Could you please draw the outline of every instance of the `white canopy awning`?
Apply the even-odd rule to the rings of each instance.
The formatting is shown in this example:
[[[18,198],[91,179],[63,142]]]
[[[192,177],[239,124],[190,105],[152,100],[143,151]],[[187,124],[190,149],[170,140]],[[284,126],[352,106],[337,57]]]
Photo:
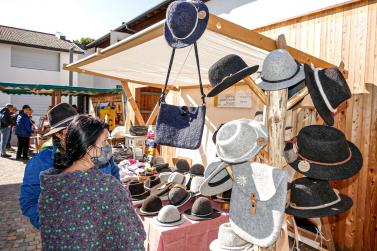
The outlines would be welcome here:
[[[154,25],[98,52],[69,65],[64,69],[106,77],[149,85],[160,85],[164,84],[171,53],[172,49],[168,45],[163,36],[163,28],[164,20]],[[203,84],[209,84],[208,75],[209,68],[217,61],[224,56],[231,54],[238,54],[249,66],[260,65],[260,70],[264,58],[268,52],[276,48],[276,44],[274,40],[215,16],[211,15],[207,29],[198,42],[198,47]],[[190,46],[182,49],[177,49],[171,75],[169,81],[170,86],[180,87],[198,85],[198,77],[193,46]],[[297,59],[302,62],[309,62],[330,66],[332,65],[322,60],[309,55],[291,47],[287,47],[291,54]]]

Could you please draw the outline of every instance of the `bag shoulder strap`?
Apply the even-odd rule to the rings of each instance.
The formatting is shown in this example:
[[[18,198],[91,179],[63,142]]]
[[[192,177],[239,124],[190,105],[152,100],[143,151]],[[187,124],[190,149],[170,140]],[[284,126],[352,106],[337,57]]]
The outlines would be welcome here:
[[[166,91],[169,78],[172,66],[174,60],[175,52],[176,49],[174,48],[173,47],[172,51],[169,64],[168,70],[164,86],[159,100],[159,104],[164,103],[165,103]],[[201,95],[201,97],[203,105],[205,105],[206,104],[205,99],[206,95],[205,95],[202,83],[201,75],[200,70],[199,56],[198,55],[197,43],[195,41],[194,45],[195,55],[197,67],[198,72],[199,84]]]

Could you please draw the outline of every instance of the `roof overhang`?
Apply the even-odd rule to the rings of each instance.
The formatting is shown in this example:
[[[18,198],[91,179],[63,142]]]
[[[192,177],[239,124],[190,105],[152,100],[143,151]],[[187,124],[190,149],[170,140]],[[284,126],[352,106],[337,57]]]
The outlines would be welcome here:
[[[71,64],[63,66],[66,70],[78,72],[151,86],[161,87],[164,82],[171,52],[171,48],[169,47],[164,39],[163,32],[164,20],[148,28],[126,38],[119,42]],[[223,56],[233,53],[242,57],[248,65],[261,64],[266,54],[271,51],[277,49],[276,40],[270,38],[211,14],[207,28],[207,30],[198,42],[203,83],[208,84],[209,82],[207,74],[209,67]],[[190,46],[186,48],[177,50],[169,83],[169,88],[173,89],[196,86],[198,77],[197,76],[194,53]],[[301,51],[288,45],[287,49],[293,57],[302,63],[311,63],[317,67],[335,67],[335,65]]]

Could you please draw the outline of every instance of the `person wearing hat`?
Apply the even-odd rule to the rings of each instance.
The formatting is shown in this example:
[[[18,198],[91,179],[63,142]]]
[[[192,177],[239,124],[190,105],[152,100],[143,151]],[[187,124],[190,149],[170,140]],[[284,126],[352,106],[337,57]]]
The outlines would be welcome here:
[[[0,110],[0,157],[7,158],[11,157],[9,156],[11,155],[6,154],[6,145],[10,136],[11,130],[12,124],[13,126],[13,121],[10,114],[13,112],[14,106],[11,104],[7,104],[5,107]]]
[[[50,109],[47,115],[51,128],[49,132],[43,136],[52,136],[52,145],[39,153],[29,160],[26,166],[24,176],[23,183],[21,187],[19,200],[21,209],[23,214],[28,217],[31,223],[36,229],[40,229],[39,219],[38,200],[41,192],[40,185],[40,173],[52,167],[55,159],[55,152],[64,152],[64,145],[66,129],[70,123],[77,114],[76,110],[66,103],[61,103]],[[100,165],[100,170],[105,173],[110,174],[120,180],[119,169],[111,158],[108,162]]]

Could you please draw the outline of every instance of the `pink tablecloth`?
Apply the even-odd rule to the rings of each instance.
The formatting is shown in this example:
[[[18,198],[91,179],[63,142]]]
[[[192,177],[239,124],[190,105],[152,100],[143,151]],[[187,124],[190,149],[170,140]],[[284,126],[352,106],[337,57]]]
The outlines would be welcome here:
[[[143,221],[146,233],[147,233],[146,250],[151,251],[159,250],[160,251],[190,251],[194,250],[197,251],[207,251],[211,242],[217,238],[219,226],[224,223],[229,221],[229,217],[227,213],[223,212],[221,216],[212,220],[200,221],[192,221],[186,218],[185,223],[175,227],[162,227],[153,223],[153,219],[145,217]],[[181,213],[192,206],[192,201],[180,209]],[[220,209],[219,204],[212,202],[215,209]]]

